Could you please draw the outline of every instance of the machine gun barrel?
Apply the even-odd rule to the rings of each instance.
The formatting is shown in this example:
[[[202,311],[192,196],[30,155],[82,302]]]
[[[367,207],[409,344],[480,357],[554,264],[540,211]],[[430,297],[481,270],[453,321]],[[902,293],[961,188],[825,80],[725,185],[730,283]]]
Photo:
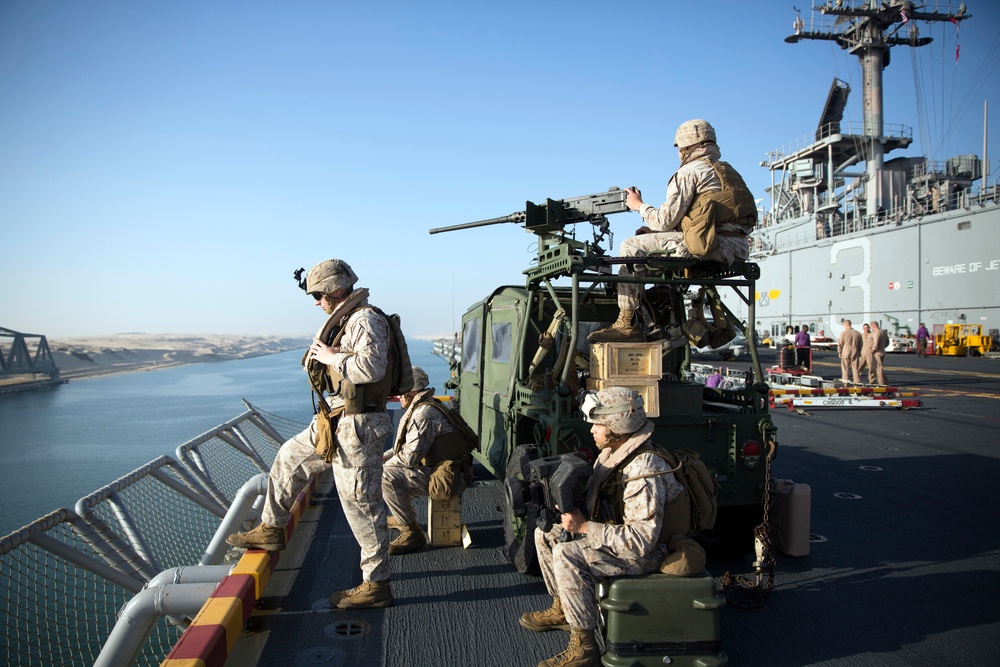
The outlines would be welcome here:
[[[428,233],[432,234],[478,227],[506,223],[522,223],[525,219],[525,213],[523,211],[513,213],[509,215],[489,219],[450,226],[431,229]]]
[[[545,203],[540,205],[527,201],[524,211],[516,212],[506,216],[433,229],[429,230],[431,234],[504,223],[523,223],[528,231],[539,233],[552,232],[568,224],[587,221],[600,222],[604,220],[606,215],[628,211],[626,204],[627,192],[617,187],[611,187],[607,192],[557,200],[547,199]]]

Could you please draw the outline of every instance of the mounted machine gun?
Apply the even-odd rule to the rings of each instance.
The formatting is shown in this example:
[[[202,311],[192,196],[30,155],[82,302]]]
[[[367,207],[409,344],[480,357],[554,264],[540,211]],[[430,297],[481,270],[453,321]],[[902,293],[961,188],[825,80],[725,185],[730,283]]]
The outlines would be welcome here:
[[[498,287],[468,309],[462,319],[462,355],[452,363],[452,379],[445,385],[454,390],[461,415],[479,436],[479,449],[473,455],[497,478],[506,482],[505,529],[508,557],[522,573],[536,569],[532,532],[541,510],[530,501],[534,461],[575,452],[592,460],[597,452],[579,407],[583,390],[626,385],[644,397],[646,413],[655,425],[653,440],[667,449],[695,449],[721,485],[719,517],[714,528],[702,534],[706,543],[727,552],[748,553],[754,546],[754,529],[761,521],[766,490],[767,451],[775,446],[776,432],[768,413],[767,388],[751,334],[747,342],[753,362],[744,387],[706,394],[703,385],[686,380],[691,351],[681,326],[689,316],[685,304],[692,292],[732,290],[747,307],[749,321],[754,322],[756,264],[724,265],[668,256],[610,257],[608,215],[627,211],[626,191],[613,187],[606,192],[564,199],[546,199],[544,204],[526,203],[524,210],[506,216],[429,230],[434,233],[514,222],[537,236],[537,258],[523,271],[524,285]],[[618,314],[617,287],[625,282],[647,285],[644,301],[648,316],[647,342],[587,344],[587,334],[614,321]],[[594,225],[594,241],[578,241],[568,226],[585,222]],[[720,301],[718,305],[741,331],[748,328]],[[622,264],[642,265],[644,271],[618,272]],[[641,377],[625,367],[640,357]]]

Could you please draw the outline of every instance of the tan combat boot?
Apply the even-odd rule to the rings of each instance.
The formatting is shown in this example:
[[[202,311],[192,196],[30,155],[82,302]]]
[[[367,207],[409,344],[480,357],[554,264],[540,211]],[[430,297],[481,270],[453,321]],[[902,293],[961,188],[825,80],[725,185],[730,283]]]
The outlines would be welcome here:
[[[392,606],[394,602],[389,581],[373,582],[366,581],[354,588],[336,592],[329,597],[331,605],[341,609],[372,608],[380,608]]]
[[[609,327],[592,332],[588,336],[588,342],[592,343],[603,342],[615,342],[642,341],[644,337],[636,317],[636,310],[632,309],[620,308],[618,319]]]
[[[404,554],[422,547],[426,544],[426,538],[419,524],[415,522],[408,525],[399,526],[400,534],[390,542],[389,549],[389,554]]]
[[[228,536],[226,541],[230,545],[237,548],[258,549],[269,551],[279,551],[286,548],[285,528],[275,528],[262,523],[251,530],[241,533],[235,533]]]
[[[404,525],[397,519],[391,514],[387,518],[387,524],[390,529],[401,529]]]
[[[537,667],[600,667],[602,663],[600,650],[597,645],[593,631],[576,628],[571,628],[568,646],[564,651],[550,658],[539,663]]]
[[[562,610],[560,598],[553,596],[553,602],[551,607],[547,610],[523,613],[519,620],[520,625],[525,629],[537,632],[542,632],[554,630],[562,630],[569,631],[570,627],[566,622],[565,616]]]

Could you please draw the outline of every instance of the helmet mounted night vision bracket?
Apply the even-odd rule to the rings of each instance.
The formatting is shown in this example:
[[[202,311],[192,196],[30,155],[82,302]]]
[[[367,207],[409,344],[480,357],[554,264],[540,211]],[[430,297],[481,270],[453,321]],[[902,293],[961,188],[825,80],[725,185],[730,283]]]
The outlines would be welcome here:
[[[302,277],[305,272],[304,266],[294,271],[293,276],[298,285],[298,287],[304,291],[307,289],[307,284],[306,279]]]

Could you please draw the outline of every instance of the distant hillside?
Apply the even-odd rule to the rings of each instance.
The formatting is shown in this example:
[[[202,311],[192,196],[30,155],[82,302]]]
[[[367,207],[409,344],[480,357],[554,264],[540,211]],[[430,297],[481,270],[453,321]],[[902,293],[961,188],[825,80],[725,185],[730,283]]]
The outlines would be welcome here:
[[[253,357],[305,348],[310,344],[311,338],[241,335],[210,335],[129,333],[109,336],[54,339],[48,341],[56,364],[64,378],[70,379],[115,373],[158,369],[182,364],[220,361]]]

